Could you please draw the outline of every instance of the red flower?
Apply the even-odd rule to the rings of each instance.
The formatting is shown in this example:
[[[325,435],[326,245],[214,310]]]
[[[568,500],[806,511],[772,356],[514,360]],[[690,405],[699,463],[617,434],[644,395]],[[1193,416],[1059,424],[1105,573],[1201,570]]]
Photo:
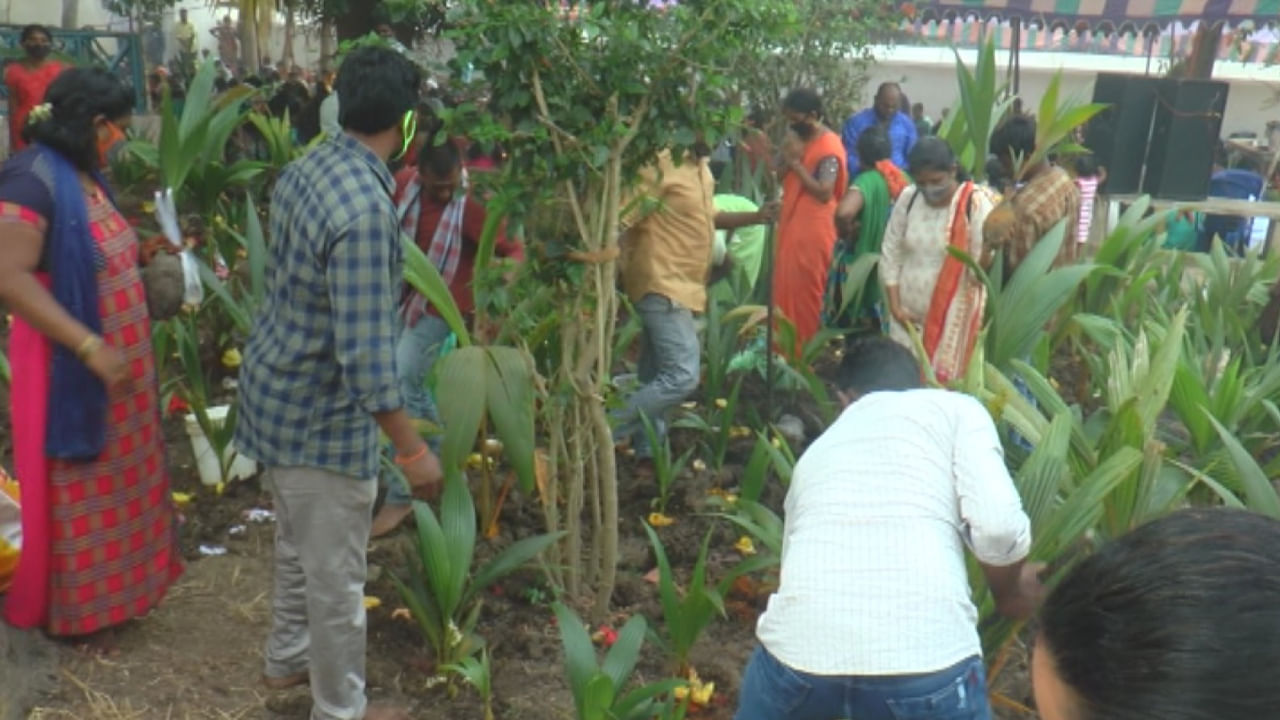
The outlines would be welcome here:
[[[188,412],[190,409],[189,404],[176,394],[171,396],[167,409],[167,415],[173,415]]]

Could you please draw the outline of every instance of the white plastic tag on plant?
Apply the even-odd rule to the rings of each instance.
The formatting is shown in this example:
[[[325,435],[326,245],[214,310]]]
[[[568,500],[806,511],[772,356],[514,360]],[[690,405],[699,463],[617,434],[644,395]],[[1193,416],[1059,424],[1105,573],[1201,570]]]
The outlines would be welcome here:
[[[190,251],[184,248],[178,222],[176,208],[171,187],[162,191],[155,191],[155,216],[164,235],[174,248],[179,250],[184,278],[184,304],[198,306],[204,298],[204,291],[197,263]]]

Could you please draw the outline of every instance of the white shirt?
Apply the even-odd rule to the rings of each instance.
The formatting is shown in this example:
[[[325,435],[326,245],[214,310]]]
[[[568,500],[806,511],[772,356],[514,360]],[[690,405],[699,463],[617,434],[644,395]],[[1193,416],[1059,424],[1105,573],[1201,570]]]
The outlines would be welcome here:
[[[322,101],[319,109],[321,130],[330,139],[340,136],[343,131],[339,122],[339,98],[335,89]]]
[[[786,499],[780,586],[759,621],[756,634],[765,648],[788,667],[815,675],[875,676],[926,673],[944,669],[981,652],[964,555],[966,544],[985,565],[1008,566],[1026,557],[1030,546],[1030,524],[1005,465],[996,429],[984,406],[969,396],[940,390],[871,393],[852,404],[798,461]]]

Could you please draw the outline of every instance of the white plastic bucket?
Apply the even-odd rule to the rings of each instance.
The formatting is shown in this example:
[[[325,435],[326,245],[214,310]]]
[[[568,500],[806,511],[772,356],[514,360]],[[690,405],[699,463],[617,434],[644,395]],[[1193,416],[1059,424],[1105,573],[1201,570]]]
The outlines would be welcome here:
[[[215,486],[222,481],[219,459],[202,429],[195,414],[189,412],[185,417],[186,432],[190,437],[199,475],[202,483],[207,486]],[[255,461],[243,455],[235,455],[235,460],[231,463],[228,480],[241,480],[250,478],[257,473],[257,465]],[[209,421],[217,427],[225,422],[229,409],[228,405],[209,407],[206,411]],[[229,443],[225,451],[225,457],[230,457],[235,454],[234,443]]]

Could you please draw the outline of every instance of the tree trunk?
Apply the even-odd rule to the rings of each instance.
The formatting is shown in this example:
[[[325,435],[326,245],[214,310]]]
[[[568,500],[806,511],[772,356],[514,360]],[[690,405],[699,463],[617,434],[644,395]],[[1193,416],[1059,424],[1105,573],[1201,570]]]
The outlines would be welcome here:
[[[260,57],[273,57],[271,42],[275,5],[274,0],[257,0],[257,13],[256,22]],[[275,57],[272,62],[278,62],[279,58]]]
[[[61,27],[64,29],[74,29],[77,27],[79,11],[79,0],[62,0],[61,7]]]
[[[1211,78],[1213,70],[1224,33],[1225,23],[1211,23],[1202,21],[1198,27],[1194,38],[1191,54],[1186,63],[1185,78],[1190,79],[1199,79],[1206,80]]]
[[[257,75],[261,65],[261,57],[259,53],[256,17],[257,2],[253,0],[240,0],[239,26],[241,53],[241,61],[247,75]]]
[[[333,30],[332,23],[327,19],[322,22],[320,29],[320,66],[323,72],[327,72],[333,68],[333,61],[335,52]]]
[[[294,2],[287,2],[285,10],[284,49],[283,48],[282,59],[288,61],[291,65],[294,60],[294,42],[296,27],[296,16]]]

